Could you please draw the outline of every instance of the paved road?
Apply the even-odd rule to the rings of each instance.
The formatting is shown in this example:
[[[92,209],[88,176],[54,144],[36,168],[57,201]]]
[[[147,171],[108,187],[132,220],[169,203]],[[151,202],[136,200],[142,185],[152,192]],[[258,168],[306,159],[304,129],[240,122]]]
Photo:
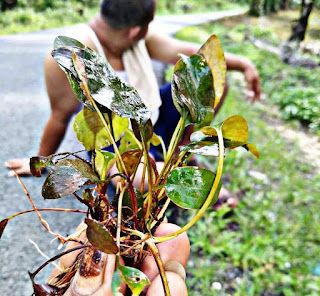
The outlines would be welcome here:
[[[32,208],[15,178],[7,178],[7,171],[2,165],[8,158],[36,155],[42,131],[49,114],[49,105],[44,85],[42,67],[45,54],[50,48],[55,35],[62,34],[66,28],[31,33],[6,36],[0,36],[0,128],[0,141],[1,145],[0,154],[0,219],[17,212]],[[0,242],[0,296],[18,296],[31,295],[32,288],[28,278],[27,270],[34,271],[45,259],[41,257],[29,240],[33,240],[50,257],[57,253],[57,242],[51,242],[52,236],[47,234],[38,221],[34,214],[27,214],[10,221]],[[187,16],[157,17],[152,26],[165,33],[171,34],[186,26],[215,20],[225,16],[238,15],[244,11],[233,11]],[[38,179],[28,177],[22,179],[38,207],[61,207],[70,208],[79,207],[72,197],[57,201],[44,201],[41,195],[41,185],[44,178]],[[54,230],[64,235],[71,232],[82,218],[79,214],[70,215],[49,213],[51,214],[42,214]],[[44,282],[52,268],[48,268],[36,278],[40,282]]]

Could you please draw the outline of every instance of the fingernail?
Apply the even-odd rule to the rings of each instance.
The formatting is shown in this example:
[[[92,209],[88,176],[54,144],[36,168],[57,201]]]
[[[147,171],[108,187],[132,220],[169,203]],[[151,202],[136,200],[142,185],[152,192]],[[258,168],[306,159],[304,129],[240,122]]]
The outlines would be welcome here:
[[[100,288],[103,283],[105,267],[107,262],[107,254],[101,252],[92,247],[90,247],[85,251],[81,260],[80,266],[79,270],[74,279],[72,283],[72,290],[75,295],[81,296],[90,295],[96,292]]]
[[[166,271],[170,271],[175,273],[179,275],[185,282],[186,279],[186,272],[184,267],[183,266],[183,265],[176,261],[171,261],[166,264],[165,269]]]

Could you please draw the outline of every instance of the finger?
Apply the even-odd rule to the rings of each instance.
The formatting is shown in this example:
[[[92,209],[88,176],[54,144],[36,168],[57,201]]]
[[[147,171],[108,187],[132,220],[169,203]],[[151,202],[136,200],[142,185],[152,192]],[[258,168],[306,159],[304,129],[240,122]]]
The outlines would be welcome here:
[[[29,159],[27,158],[23,158],[21,159],[11,159],[6,162],[5,165],[7,168],[11,168],[15,169],[23,166],[29,166]]]
[[[167,270],[166,275],[168,281],[170,292],[172,296],[183,296],[188,295],[187,288],[185,282],[177,273],[168,271]],[[160,296],[165,295],[162,282],[161,277],[160,275],[157,275],[154,279],[149,287],[147,294],[147,296]]]
[[[64,295],[67,296],[71,295],[76,296],[88,295],[101,296],[112,296],[111,287],[111,283],[115,265],[115,255],[109,255],[101,252],[93,248],[87,248],[81,260],[81,263],[79,269],[74,278],[68,290]]]
[[[58,266],[63,270],[69,268],[75,261],[79,253],[80,253],[84,250],[78,250],[63,256],[60,260],[59,259]],[[76,229],[74,233],[75,235],[75,233],[79,236],[76,238],[80,241],[85,242],[86,240],[86,234],[85,229],[86,231],[87,226],[83,221]],[[67,244],[65,251],[66,251],[81,245],[82,244],[72,241]],[[56,268],[55,268],[50,275],[48,280],[49,282],[54,279],[55,276],[59,274],[62,271]]]
[[[30,176],[31,174],[30,170],[25,168],[17,168],[19,169],[15,169],[14,171],[12,170],[8,172],[8,176],[10,177],[14,177],[16,172],[17,175],[22,176]],[[15,173],[14,172],[15,170]]]
[[[190,243],[188,237],[186,233],[182,233],[177,237],[169,241],[157,244],[157,247],[160,253],[160,256],[164,266],[166,266],[169,261],[175,261],[181,264],[184,268],[186,267],[190,252]],[[157,265],[152,255],[147,255],[142,264],[141,270],[146,274],[151,281],[155,278],[155,276],[159,273]],[[177,225],[169,223],[160,224],[154,234],[156,236],[161,236],[168,235],[180,229]]]

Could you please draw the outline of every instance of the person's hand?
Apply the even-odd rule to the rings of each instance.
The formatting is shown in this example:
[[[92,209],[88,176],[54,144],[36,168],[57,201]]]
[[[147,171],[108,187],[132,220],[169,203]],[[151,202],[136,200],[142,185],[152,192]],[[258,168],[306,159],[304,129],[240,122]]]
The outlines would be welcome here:
[[[15,172],[19,175],[31,175],[30,168],[30,159],[28,158],[24,158],[20,159],[11,159],[6,162],[5,165],[7,168],[15,170]],[[9,170],[8,176],[13,177],[15,176],[14,172],[11,170],[10,172]]]
[[[185,280],[185,271],[190,251],[190,244],[187,234],[184,233],[169,241],[157,245],[164,266],[166,270],[166,274],[169,284],[171,295],[176,296],[181,296],[188,295]],[[108,255],[104,254],[106,262],[104,270],[97,277],[85,277],[78,271],[73,280],[69,288],[63,296],[79,296],[83,295],[100,296],[112,296],[111,286],[115,263],[115,255]],[[147,275],[151,283],[146,292],[146,296],[160,296],[164,294],[161,278],[155,261],[152,255],[148,255],[144,260],[140,269]],[[168,223],[162,223],[155,232],[154,236],[162,236],[170,234],[178,230],[179,226]],[[62,257],[58,265],[65,268],[71,265],[79,252],[74,252]],[[59,272],[55,269],[50,277],[51,279]],[[72,242],[67,247],[68,250],[76,245]],[[123,285],[120,292],[125,293],[125,285]]]
[[[256,100],[260,100],[261,95],[260,80],[259,74],[257,70],[251,61],[248,61],[245,67],[243,72],[246,83],[248,88],[247,99],[251,100],[251,102],[255,102]]]

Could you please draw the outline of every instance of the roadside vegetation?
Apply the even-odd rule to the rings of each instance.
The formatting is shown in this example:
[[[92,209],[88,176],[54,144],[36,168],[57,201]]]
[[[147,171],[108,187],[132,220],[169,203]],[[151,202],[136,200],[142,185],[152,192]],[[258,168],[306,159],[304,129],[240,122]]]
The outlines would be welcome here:
[[[226,102],[215,119],[216,124],[228,116],[235,113],[244,116],[248,122],[251,131],[250,140],[255,142],[260,152],[260,160],[248,159],[244,152],[237,150],[229,152],[224,169],[227,173],[223,185],[240,198],[240,205],[231,213],[225,205],[216,212],[207,212],[202,221],[188,232],[191,239],[192,257],[189,264],[188,284],[191,295],[320,295],[320,261],[318,255],[320,251],[319,236],[320,215],[318,210],[320,206],[320,175],[319,168],[314,161],[307,160],[302,148],[308,145],[308,141],[288,140],[285,133],[303,130],[300,121],[295,120],[285,123],[280,118],[296,118],[307,124],[312,131],[319,134],[319,97],[320,89],[316,79],[320,73],[319,69],[296,68],[283,64],[277,56],[257,49],[251,42],[245,40],[244,35],[252,34],[257,38],[266,39],[276,45],[281,41],[275,31],[257,26],[247,27],[244,20],[229,20],[221,23],[187,28],[179,33],[178,38],[199,42],[213,32],[221,39],[225,50],[246,56],[256,64],[260,72],[265,99],[260,103],[252,105],[244,100],[245,94],[245,87],[242,75],[235,73],[231,74],[228,79],[230,87]],[[207,167],[214,164],[206,162]],[[186,219],[181,213],[181,220]]]
[[[51,28],[66,26],[78,23],[84,23],[91,19],[92,16],[99,11],[100,0],[83,0],[79,1],[73,0],[64,1],[60,0],[55,1],[51,0],[19,0],[16,8],[2,12],[0,11],[0,35],[28,32],[36,31]],[[241,7],[246,7],[245,1],[241,2],[231,1],[223,1],[217,0],[213,1],[199,0],[160,0],[157,5],[157,14],[174,14],[193,13],[233,9]]]

